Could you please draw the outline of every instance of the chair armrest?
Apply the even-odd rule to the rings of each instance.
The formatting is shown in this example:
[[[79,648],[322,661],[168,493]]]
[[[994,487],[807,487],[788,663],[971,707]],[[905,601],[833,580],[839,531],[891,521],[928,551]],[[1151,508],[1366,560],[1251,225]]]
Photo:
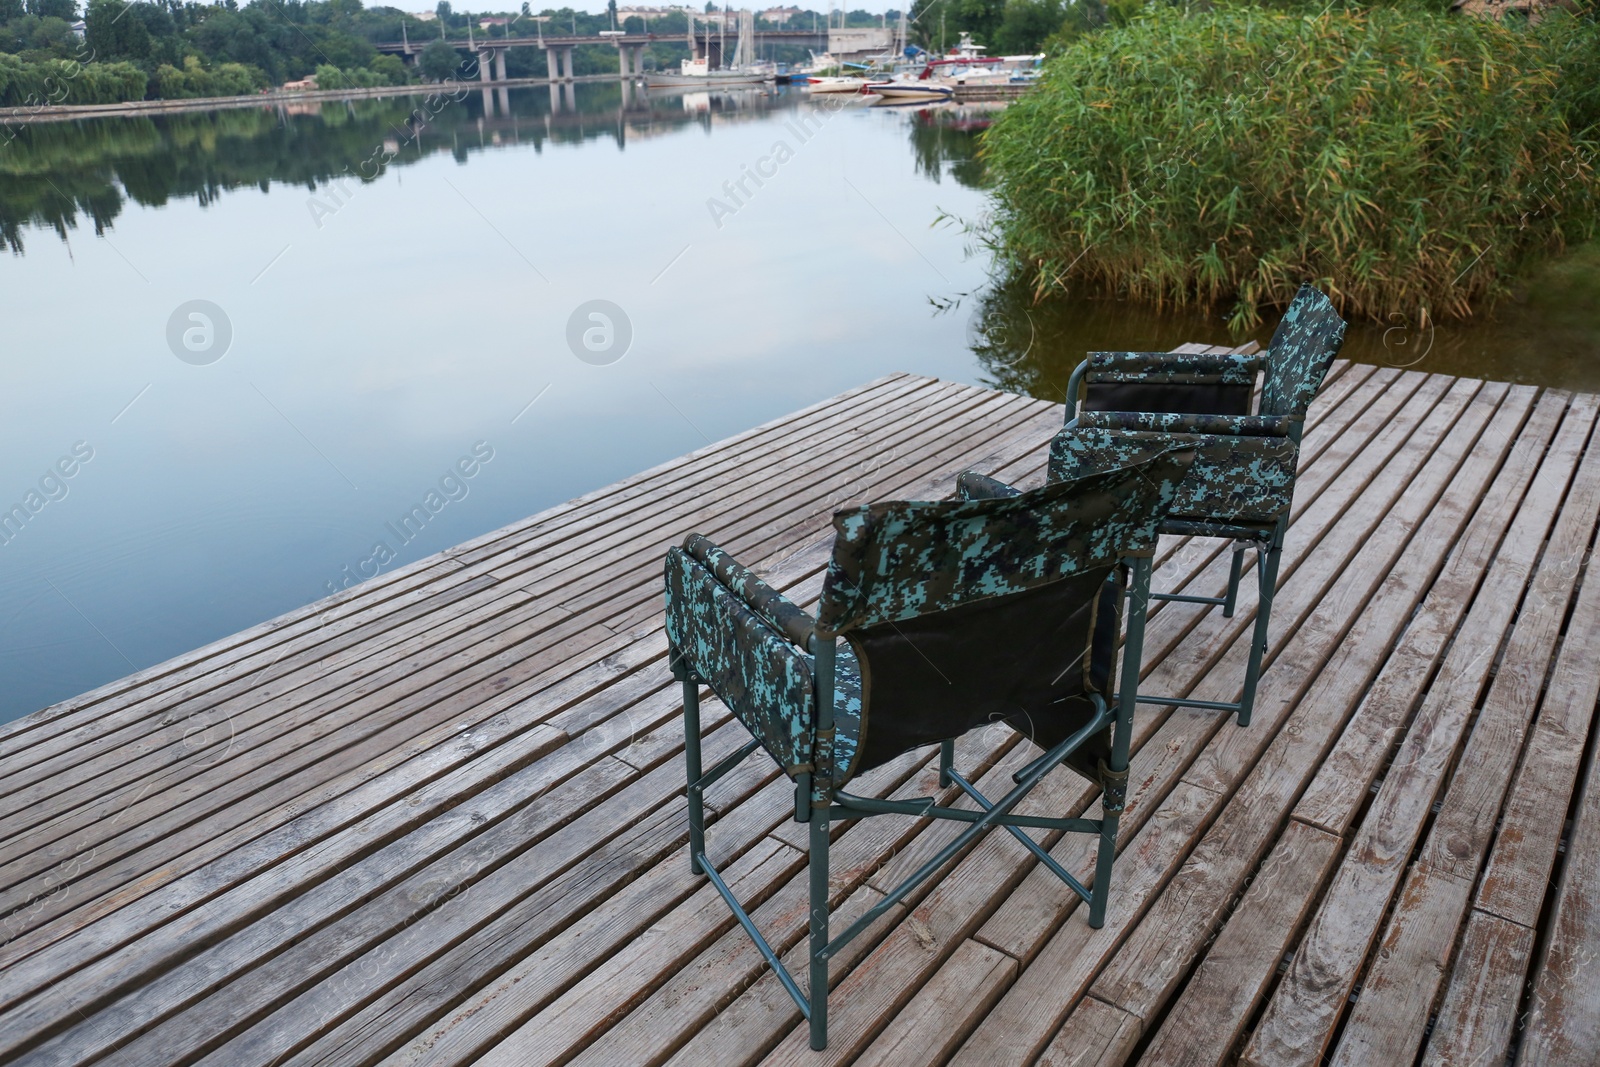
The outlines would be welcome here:
[[[706,684],[791,777],[814,770],[816,718],[815,656],[794,646],[804,613],[703,538],[690,537],[684,548],[669,549],[665,561],[665,621],[670,664],[676,676]]]
[[[706,566],[726,588],[763,620],[801,649],[808,651],[816,620],[736,561],[733,557],[701,535],[691,534],[684,540],[683,549]]]
[[[1076,426],[1084,404],[1100,409],[1125,408],[1134,410],[1247,412],[1256,377],[1266,364],[1262,354],[1146,352],[1091,352],[1073,371],[1067,387],[1066,427]],[[1096,402],[1096,387],[1103,396]],[[1198,402],[1198,407],[1181,406]]]
[[[956,481],[958,498],[964,501],[983,499],[996,499],[1021,495],[1021,491],[1005,483],[974,471],[968,470],[960,473]]]
[[[1112,411],[1086,411],[1079,414],[1076,424],[1077,428],[1248,437],[1288,437],[1294,421],[1285,416],[1265,415],[1246,415],[1242,416]]]
[[[1090,382],[1155,384],[1204,382],[1228,385],[1253,385],[1255,376],[1266,364],[1262,354],[1213,353],[1090,352],[1087,359],[1087,377]]]

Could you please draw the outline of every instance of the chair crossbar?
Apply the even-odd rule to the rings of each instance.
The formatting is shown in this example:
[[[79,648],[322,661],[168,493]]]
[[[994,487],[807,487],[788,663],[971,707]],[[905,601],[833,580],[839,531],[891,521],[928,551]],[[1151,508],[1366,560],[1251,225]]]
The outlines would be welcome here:
[[[901,801],[881,800],[837,792],[838,803],[830,810],[831,818],[835,820],[854,819],[862,815],[889,814],[901,814],[973,823],[983,821],[986,827],[994,825],[1058,830],[1087,829],[1068,825],[1077,822],[1095,822],[1091,820],[1074,820],[1035,816],[1014,815],[1003,813],[990,820],[984,819],[988,809],[980,811],[939,806],[930,798]],[[1092,829],[1097,833],[1099,827],[1097,821]],[[956,772],[950,771],[951,776],[955,778]]]
[[[837,790],[834,794],[836,803],[869,813],[903,813],[970,822],[969,826],[829,943],[822,958],[831,957],[833,951],[858,935],[920,883],[939,870],[982,833],[994,825],[1032,826],[1049,829],[1077,829],[1069,825],[1086,820],[1062,820],[1010,815],[1011,809],[1031,792],[1043,776],[1093,733],[1100,716],[1050,749],[1043,760],[1036,760],[1032,771],[1002,798],[983,812],[945,808],[918,802],[899,802],[860,797]],[[1093,833],[1101,830],[1097,824]]]
[[[809,1001],[801,992],[798,985],[764,936],[704,853],[693,854],[704,873],[733,912],[738,922],[750,937],[763,957],[774,970],[782,986],[795,1002],[806,1019],[811,1019],[811,1007]]]
[[[1229,598],[1225,596],[1216,597],[1187,594],[1151,592],[1148,598],[1153,599],[1212,605],[1222,605],[1228,603]]]
[[[1092,892],[1063,867],[1040,845],[1030,837],[1016,824],[1002,822],[1001,824],[1041,862],[1086,902],[1092,901]],[[952,769],[945,773],[976,803],[986,810],[992,809],[993,805],[980,791],[957,772]],[[1080,825],[1065,827],[1091,833],[1099,833],[1103,827],[1102,820],[1073,819],[1060,821]]]
[[[1160,533],[1170,535],[1233,539],[1244,544],[1264,545],[1271,540],[1273,533],[1272,525],[1263,526],[1259,523],[1243,524],[1230,523],[1224,520],[1209,521],[1174,519],[1168,518],[1160,524]]]
[[[1242,707],[1242,702],[1226,702],[1197,699],[1155,696],[1143,694],[1138,694],[1135,699],[1140,703],[1168,706],[1182,706],[1219,711],[1238,712]]]
[[[718,763],[710,770],[701,775],[689,788],[703,793],[711,785],[724,776],[760,747],[760,741],[754,738],[738,750]]]

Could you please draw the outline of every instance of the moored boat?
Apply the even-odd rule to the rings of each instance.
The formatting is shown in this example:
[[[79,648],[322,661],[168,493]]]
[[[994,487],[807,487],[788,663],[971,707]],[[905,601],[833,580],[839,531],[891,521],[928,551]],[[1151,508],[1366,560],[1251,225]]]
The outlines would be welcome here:
[[[711,70],[707,59],[686,59],[681,62],[679,72],[651,72],[646,74],[646,85],[651,88],[666,87],[717,88],[744,86],[758,86],[771,79],[771,74],[763,71]]]
[[[857,93],[862,91],[868,83],[867,78],[844,76],[812,76],[807,79],[807,89],[813,93]]]
[[[868,83],[864,91],[873,94],[892,99],[915,99],[936,100],[949,98],[954,92],[951,86],[932,81],[891,80],[888,81]]]

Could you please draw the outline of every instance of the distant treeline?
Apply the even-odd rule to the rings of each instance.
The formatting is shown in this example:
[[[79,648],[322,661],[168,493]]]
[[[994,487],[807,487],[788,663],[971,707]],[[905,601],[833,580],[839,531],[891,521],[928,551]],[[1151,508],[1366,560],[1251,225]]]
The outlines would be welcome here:
[[[497,15],[459,13],[444,1],[427,21],[393,7],[363,7],[361,0],[259,0],[200,3],[189,0],[89,0],[81,9],[77,0],[0,0],[0,108],[249,94],[287,81],[316,76],[320,88],[352,88],[477,76],[473,61],[454,42],[556,34],[592,35],[612,27],[662,36],[650,49],[650,60],[660,67],[675,63],[686,53],[687,17],[679,12],[646,24],[636,16],[616,25],[614,2],[606,13],[596,15],[565,8],[533,12],[529,5]],[[539,48],[514,48],[505,53],[510,77],[545,76],[547,59]],[[577,49],[575,73],[599,73],[617,70],[616,48],[598,44]],[[396,56],[379,54],[372,44],[405,39],[423,48],[417,65],[408,67]],[[807,11],[789,21],[791,27],[827,26],[827,15]],[[848,25],[878,25],[883,17],[859,10],[845,17]],[[803,57],[803,49],[777,48],[779,60]]]

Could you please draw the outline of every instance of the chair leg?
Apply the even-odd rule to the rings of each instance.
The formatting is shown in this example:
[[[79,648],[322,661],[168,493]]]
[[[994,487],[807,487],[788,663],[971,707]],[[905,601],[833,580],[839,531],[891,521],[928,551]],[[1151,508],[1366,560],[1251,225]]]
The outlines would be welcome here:
[[[809,1025],[810,1047],[814,1050],[825,1050],[827,1043],[827,1009],[829,964],[826,952],[829,938],[829,806],[813,799],[810,823],[809,848]]]
[[[703,874],[698,857],[705,852],[703,790],[697,784],[702,776],[701,737],[698,694],[699,681],[690,673],[682,680],[683,692],[685,753],[691,870],[693,874]]]
[[[1127,621],[1117,697],[1118,707],[1114,723],[1110,758],[1104,766],[1102,802],[1102,820],[1088,922],[1092,929],[1104,926],[1121,812],[1123,808],[1133,719],[1142,664],[1142,650],[1148,609],[1152,565],[1149,557],[1134,558],[1126,615]]]
[[[1235,540],[1232,545],[1232,556],[1228,584],[1222,609],[1222,617],[1231,618],[1235,612],[1238,588],[1241,578],[1244,552],[1248,546],[1245,542]]]
[[[1241,728],[1250,725],[1263,657],[1268,647],[1271,611],[1275,597],[1278,571],[1283,547],[1286,520],[1280,520],[1262,560],[1258,564],[1259,598],[1246,669],[1246,674],[1236,721]]]
[[[953,767],[954,749],[954,741],[948,739],[941,742],[940,751],[939,774],[939,783],[942,788],[948,788],[954,783],[950,773]]]

